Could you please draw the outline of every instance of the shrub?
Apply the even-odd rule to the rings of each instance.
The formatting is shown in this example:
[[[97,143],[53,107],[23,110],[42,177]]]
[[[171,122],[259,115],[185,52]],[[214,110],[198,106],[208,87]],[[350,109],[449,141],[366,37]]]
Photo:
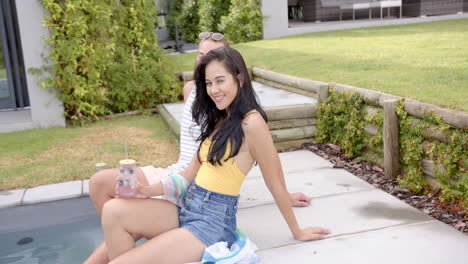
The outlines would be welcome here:
[[[171,0],[169,5],[169,9],[168,11],[166,25],[170,33],[169,37],[172,39],[175,39],[175,33],[174,24],[178,23],[178,17],[179,17],[182,10],[182,8],[183,0]]]
[[[262,39],[262,17],[260,0],[231,0],[231,5],[229,9],[229,15],[221,17],[221,23],[219,28],[231,43],[238,43]]]
[[[356,93],[339,93],[333,88],[329,90],[329,97],[323,102],[320,105],[317,112],[318,117],[316,126],[317,130],[315,137],[318,143],[331,142],[340,146],[345,150],[347,155],[351,156],[356,154],[360,154],[365,148],[366,135],[364,129],[364,112],[362,96]]]
[[[194,42],[197,40],[197,36],[199,31],[199,23],[198,4],[198,0],[184,0],[181,12],[177,20],[179,26],[179,30],[180,38],[185,41],[190,42]]]
[[[143,108],[154,107],[156,103],[163,102],[175,97],[177,84],[158,46],[155,34],[155,7],[152,0],[125,1],[127,0],[77,0],[73,1],[51,0],[42,0],[43,5],[51,14],[45,18],[44,24],[51,32],[50,38],[45,42],[51,47],[50,54],[46,60],[52,62],[51,66],[36,70],[40,72],[47,71],[49,75],[43,75],[41,81],[42,87],[53,89],[63,103],[66,117],[73,120],[79,120],[93,118],[105,114]]]
[[[156,36],[154,33],[154,23],[152,19],[156,17],[155,14],[154,4],[150,1],[126,1],[114,12],[115,30],[115,36],[119,43],[116,47],[113,60],[114,62],[106,73],[105,78],[109,87],[112,87],[109,94],[112,102],[108,107],[114,112],[119,112],[137,109],[143,109],[153,107],[158,103],[167,101],[176,95],[175,90],[172,71],[157,44]]]
[[[441,192],[440,200],[455,203],[455,207],[460,206],[464,209],[468,209],[468,179],[466,169],[468,150],[468,134],[447,124],[441,117],[432,112],[426,112],[422,118],[417,118],[408,114],[404,108],[403,99],[396,104],[395,110],[398,116],[399,124],[400,163],[402,167],[402,173],[397,179],[399,184],[417,193],[427,193],[429,189],[429,182],[425,170],[423,166],[423,159],[430,158],[433,162],[433,177],[438,181]],[[330,142],[342,146],[348,156],[359,155],[366,151],[372,151],[366,147],[366,143],[373,147],[383,147],[382,136],[383,117],[381,108],[376,114],[365,114],[365,106],[362,96],[357,93],[338,92],[332,88],[327,99],[318,106],[315,140],[320,143]],[[365,121],[379,127],[377,136],[368,136],[364,129]],[[428,130],[435,134],[442,135],[449,139],[442,142],[435,140],[430,136]]]
[[[43,88],[49,88],[55,91],[58,97],[63,103],[66,117],[72,119],[78,119],[85,115],[90,117],[109,113],[105,107],[108,100],[107,95],[109,89],[103,83],[102,75],[108,68],[112,60],[113,50],[111,28],[109,21],[112,11],[107,1],[86,1],[82,0],[72,1],[43,0],[43,6],[50,12],[50,16],[46,17],[44,24],[51,32],[50,38],[45,42],[51,47],[48,59],[53,65],[46,69],[51,74],[41,78]]]
[[[199,15],[200,19],[199,24],[200,31],[216,32],[220,32],[219,25],[220,25],[221,17],[228,15],[229,10],[231,2],[230,0],[207,0],[199,2]]]

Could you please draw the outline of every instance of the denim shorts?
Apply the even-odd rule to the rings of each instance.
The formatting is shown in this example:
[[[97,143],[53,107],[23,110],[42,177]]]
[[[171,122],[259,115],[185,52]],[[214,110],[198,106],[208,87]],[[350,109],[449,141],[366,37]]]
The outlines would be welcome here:
[[[239,196],[228,195],[209,191],[193,183],[192,183],[188,189],[184,207],[180,210],[179,218],[180,226],[191,232],[194,236],[208,247],[213,244],[223,241],[227,242],[230,247],[236,238],[236,215]]]

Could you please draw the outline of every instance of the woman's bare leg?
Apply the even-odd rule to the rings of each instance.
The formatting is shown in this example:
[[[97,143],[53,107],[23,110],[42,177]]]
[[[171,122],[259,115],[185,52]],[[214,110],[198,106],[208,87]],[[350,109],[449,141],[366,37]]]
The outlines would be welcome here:
[[[107,250],[106,246],[104,242],[102,242],[93,252],[83,263],[84,264],[105,264],[109,263],[109,259],[107,254]]]
[[[200,241],[189,231],[183,228],[178,228],[162,234],[150,240],[138,247],[132,249],[112,260],[110,264],[125,264],[129,263],[148,264],[152,264],[156,263],[161,264],[180,264],[200,261],[205,250],[206,246]]]
[[[101,216],[103,207],[105,203],[115,197],[115,189],[117,178],[119,174],[119,170],[115,168],[100,171],[96,173],[90,178],[89,185],[89,190],[90,196],[96,208],[98,215]],[[107,252],[107,248],[104,242],[97,247],[84,263],[85,264],[101,264],[108,263],[109,261]],[[148,182],[142,170],[139,167],[137,170],[137,175],[139,183],[146,185]],[[137,236],[135,239],[139,239]]]
[[[108,253],[107,252],[107,248],[105,242],[102,242],[93,252],[83,263],[84,264],[105,264],[109,263]],[[142,237],[134,235],[133,237],[134,241],[136,241],[140,239]]]
[[[165,200],[155,199],[143,199],[134,198],[130,199],[113,199],[109,201],[104,205],[102,219],[102,223],[105,241],[109,258],[112,259],[135,247],[133,236],[143,237],[150,239],[168,231],[179,227],[178,212],[177,207],[173,204]]]

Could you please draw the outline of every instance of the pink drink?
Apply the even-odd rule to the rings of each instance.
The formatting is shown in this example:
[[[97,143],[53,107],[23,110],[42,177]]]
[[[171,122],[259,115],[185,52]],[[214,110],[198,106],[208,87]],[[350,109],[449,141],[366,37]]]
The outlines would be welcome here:
[[[136,188],[127,185],[123,185],[119,183],[118,191],[119,193],[119,197],[126,198],[134,197],[136,194]]]
[[[126,198],[132,197],[136,196],[137,192],[136,188],[137,186],[136,164],[135,160],[122,160],[119,162],[120,166],[120,171],[119,169],[120,175],[117,183],[118,193],[119,197]]]

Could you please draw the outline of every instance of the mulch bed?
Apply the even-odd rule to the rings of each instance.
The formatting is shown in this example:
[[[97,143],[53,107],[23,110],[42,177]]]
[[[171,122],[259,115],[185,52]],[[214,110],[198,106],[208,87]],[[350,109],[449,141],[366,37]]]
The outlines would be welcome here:
[[[364,180],[376,187],[394,196],[436,219],[443,222],[468,235],[468,212],[459,206],[441,201],[438,195],[440,190],[436,189],[426,195],[417,194],[399,185],[397,181],[388,179],[384,177],[384,172],[382,168],[367,161],[362,160],[352,161],[357,157],[346,157],[343,149],[336,145],[329,144],[304,143],[301,148],[306,149],[311,151],[334,164],[334,168],[342,168]]]

